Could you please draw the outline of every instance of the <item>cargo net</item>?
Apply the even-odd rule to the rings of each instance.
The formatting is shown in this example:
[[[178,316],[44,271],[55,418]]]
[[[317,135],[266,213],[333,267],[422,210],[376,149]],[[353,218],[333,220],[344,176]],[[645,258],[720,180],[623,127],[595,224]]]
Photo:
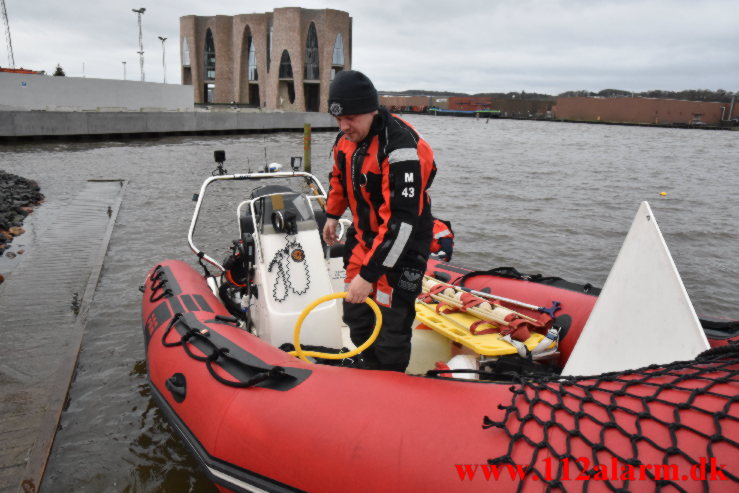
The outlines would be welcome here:
[[[517,491],[715,491],[739,491],[739,345],[731,345],[704,351],[696,360],[651,366],[637,370],[590,377],[551,377],[533,380],[522,377],[510,389],[513,395],[510,405],[498,405],[506,413],[500,422],[485,416],[483,424],[484,430],[504,432],[509,441],[507,454],[488,460],[488,467],[505,468],[516,471]]]

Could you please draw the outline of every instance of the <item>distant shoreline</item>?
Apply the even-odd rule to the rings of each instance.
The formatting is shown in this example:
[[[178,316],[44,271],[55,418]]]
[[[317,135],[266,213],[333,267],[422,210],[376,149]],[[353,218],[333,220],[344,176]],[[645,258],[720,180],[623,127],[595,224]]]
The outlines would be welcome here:
[[[720,126],[710,125],[666,123],[667,124],[631,122],[620,122],[589,120],[580,120],[542,117],[536,116],[529,117],[496,115],[488,115],[483,113],[479,115],[479,120],[511,119],[516,120],[540,121],[566,123],[599,124],[607,125],[630,126],[683,129],[720,130],[739,130],[739,125],[729,126]],[[399,111],[392,112],[400,115],[407,114],[448,117],[475,118],[475,112],[456,112],[450,111],[443,113],[433,114],[429,112]]]

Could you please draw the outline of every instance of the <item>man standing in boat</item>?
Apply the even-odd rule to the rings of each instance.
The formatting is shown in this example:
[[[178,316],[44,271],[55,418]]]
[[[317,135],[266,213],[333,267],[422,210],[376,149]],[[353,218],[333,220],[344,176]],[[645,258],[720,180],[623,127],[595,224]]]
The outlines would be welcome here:
[[[404,372],[410,359],[412,323],[415,317],[414,299],[420,292],[433,233],[433,219],[427,190],[431,186],[436,170],[433,151],[410,124],[379,107],[377,92],[370,79],[359,71],[338,72],[329,89],[329,111],[336,119],[340,130],[333,148],[334,165],[330,177],[330,186],[326,208],[328,218],[323,231],[324,239],[330,246],[337,241],[336,230],[338,220],[348,207],[353,215],[353,225],[348,229],[344,257],[347,295],[343,305],[345,323],[349,326],[352,340],[357,346],[368,340],[374,325],[374,315],[364,301],[371,294],[382,310],[383,323],[379,338],[362,355],[367,368]]]

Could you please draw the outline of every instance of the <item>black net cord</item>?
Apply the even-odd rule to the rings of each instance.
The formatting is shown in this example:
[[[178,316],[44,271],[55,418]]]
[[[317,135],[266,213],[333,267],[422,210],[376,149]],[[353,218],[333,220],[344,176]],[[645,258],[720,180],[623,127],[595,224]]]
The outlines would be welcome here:
[[[526,474],[518,485],[518,492],[527,486],[545,490],[587,490],[588,481],[571,481],[576,476],[601,479],[598,483],[613,491],[629,491],[636,489],[694,491],[698,483],[704,492],[716,488],[739,490],[739,476],[736,466],[739,449],[739,418],[736,407],[739,403],[739,344],[710,349],[693,360],[592,377],[553,377],[530,379],[520,377],[511,388],[512,398],[509,404],[498,406],[506,412],[500,422],[484,416],[483,429],[497,428],[503,430],[509,440],[506,454],[487,460],[490,465],[521,466]],[[612,458],[627,471],[640,471],[636,478],[620,471],[617,479],[598,476],[600,470],[613,465],[603,457]],[[687,469],[678,470],[676,464],[689,465],[688,469],[704,467],[708,474],[692,478]],[[614,442],[623,443],[625,438],[630,444],[630,454],[615,450]],[[532,440],[532,427],[539,428],[544,436],[540,441]],[[554,446],[554,435],[565,438],[564,445]],[[654,438],[656,428],[670,440]],[[575,456],[575,451],[590,450],[589,456]],[[655,453],[662,457],[661,464],[654,464]],[[673,410],[665,418],[665,406]],[[575,423],[567,428],[562,422]],[[716,402],[723,403],[717,411]],[[721,464],[730,464],[722,470]]]

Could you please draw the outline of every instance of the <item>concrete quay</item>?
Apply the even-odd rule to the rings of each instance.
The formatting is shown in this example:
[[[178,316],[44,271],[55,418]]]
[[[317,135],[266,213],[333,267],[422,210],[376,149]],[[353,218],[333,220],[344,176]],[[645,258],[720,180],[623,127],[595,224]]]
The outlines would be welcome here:
[[[111,236],[125,191],[126,183],[120,180],[89,181],[69,206],[56,210],[41,208],[38,212],[51,225],[0,288],[0,333],[6,342],[0,349],[0,417],[0,493],[36,493],[39,489],[70,386],[73,379],[87,320]]]
[[[336,130],[337,126],[333,118],[328,113],[304,112],[273,112],[216,110],[179,112],[153,111],[130,112],[126,111],[74,111],[70,112],[50,111],[0,111],[0,142],[31,141],[51,139],[72,139],[130,137],[145,137],[182,135],[232,134],[303,130],[304,124],[309,123],[313,130]]]

